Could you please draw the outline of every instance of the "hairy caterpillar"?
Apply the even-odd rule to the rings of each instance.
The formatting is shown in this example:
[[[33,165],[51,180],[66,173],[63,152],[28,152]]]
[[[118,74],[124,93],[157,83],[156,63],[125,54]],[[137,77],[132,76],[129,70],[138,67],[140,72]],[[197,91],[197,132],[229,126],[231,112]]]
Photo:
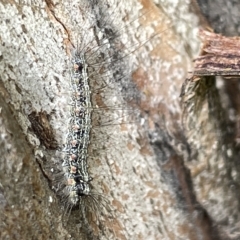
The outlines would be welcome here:
[[[70,121],[70,127],[69,132],[67,138],[67,144],[66,149],[67,155],[62,164],[64,172],[67,172],[68,181],[68,185],[70,185],[69,193],[69,197],[74,205],[79,202],[78,197],[82,195],[89,195],[89,182],[93,179],[88,175],[87,166],[87,152],[89,141],[89,137],[91,125],[91,106],[90,91],[88,83],[87,68],[85,61],[83,56],[79,56],[75,55],[74,62],[73,62],[75,71],[73,73],[71,82],[73,95],[71,104],[72,106],[71,112],[72,118]]]
[[[129,117],[134,113],[135,117],[134,123],[136,124],[137,110],[131,110],[131,106],[123,103],[127,100],[131,100],[136,101],[136,96],[140,96],[136,88],[130,80],[131,67],[126,65],[126,56],[143,43],[138,44],[129,49],[129,46],[123,46],[126,53],[120,51],[121,44],[120,39],[126,30],[116,30],[114,23],[105,18],[109,15],[105,13],[104,17],[96,18],[97,25],[94,28],[90,26],[94,33],[93,37],[87,35],[92,33],[83,33],[87,40],[81,38],[81,40],[77,39],[77,46],[72,56],[73,72],[71,78],[71,92],[72,96],[71,105],[71,116],[65,149],[66,155],[63,162],[63,167],[67,181],[66,186],[63,188],[65,205],[70,212],[73,207],[79,209],[82,216],[82,221],[88,237],[95,236],[90,225],[97,223],[100,232],[105,231],[102,226],[101,219],[106,212],[105,222],[110,220],[113,216],[110,210],[110,203],[104,195],[105,193],[99,193],[99,186],[95,183],[96,178],[90,176],[89,170],[94,169],[96,159],[100,158],[103,162],[108,156],[101,145],[102,141],[104,146],[108,145],[110,150],[113,147],[112,142],[117,135],[113,132],[123,124],[131,125],[134,119]],[[104,4],[100,6],[100,11],[107,9]],[[118,158],[111,156],[110,161],[118,161]],[[103,171],[101,175],[106,175]],[[95,218],[95,222],[90,218]],[[88,8],[92,7],[88,4]]]

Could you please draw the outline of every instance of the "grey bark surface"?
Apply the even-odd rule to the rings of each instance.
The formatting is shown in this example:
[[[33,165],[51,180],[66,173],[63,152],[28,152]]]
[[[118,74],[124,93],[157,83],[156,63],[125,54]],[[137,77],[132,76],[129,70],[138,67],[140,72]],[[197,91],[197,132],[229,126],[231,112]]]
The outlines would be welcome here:
[[[113,51],[107,51],[110,40],[103,47],[105,56],[109,54],[114,69],[98,71],[98,78],[103,82],[99,85],[105,87],[105,94],[98,110],[93,111],[97,120],[93,124],[93,132],[89,157],[89,169],[93,178],[93,189],[104,196],[112,211],[103,218],[103,227],[98,234],[100,239],[232,239],[228,234],[233,227],[238,231],[231,202],[238,204],[237,196],[229,193],[227,197],[220,183],[216,191],[216,184],[209,181],[209,188],[203,192],[200,179],[210,177],[221,183],[222,162],[217,162],[214,167],[218,172],[207,169],[209,160],[204,154],[193,160],[186,133],[182,125],[182,111],[179,97],[182,84],[192,66],[192,59],[197,56],[200,43],[198,36],[198,17],[189,10],[189,3],[181,0],[171,2],[159,1],[114,1],[28,1],[10,2],[4,1],[0,3],[0,44],[0,104],[1,108],[0,123],[0,150],[1,154],[0,167],[0,239],[89,239],[94,238],[83,231],[81,219],[77,212],[64,214],[64,207],[53,188],[57,186],[53,179],[54,171],[60,167],[62,156],[61,150],[65,140],[69,117],[71,56],[73,49],[82,44],[94,51],[102,34],[98,29],[106,29],[117,33]],[[94,219],[88,224],[94,229]],[[101,126],[94,126],[99,119]],[[68,218],[67,224],[63,220],[64,216]],[[134,109],[124,113],[124,109]],[[193,174],[200,168],[199,174]]]
[[[227,36],[238,36],[240,32],[239,23],[240,4],[238,0],[232,0],[225,2],[227,1],[221,0],[212,1],[206,0],[197,0],[200,6],[201,11],[208,20],[211,26],[214,30],[217,33],[221,33]]]

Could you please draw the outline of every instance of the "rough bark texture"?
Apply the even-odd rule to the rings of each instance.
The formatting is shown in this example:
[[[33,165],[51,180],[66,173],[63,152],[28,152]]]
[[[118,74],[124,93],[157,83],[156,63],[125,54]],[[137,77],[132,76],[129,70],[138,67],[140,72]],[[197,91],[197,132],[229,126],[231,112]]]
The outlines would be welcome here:
[[[240,92],[239,83],[239,77],[238,58],[238,52],[239,38],[228,38],[217,36],[212,37],[210,33],[204,40],[207,45],[205,53],[206,58],[211,57],[215,55],[215,59],[207,70],[213,74],[218,67],[222,68],[221,73],[217,77],[213,77],[211,82],[208,77],[203,81],[211,84],[207,91],[202,91],[208,96],[207,99],[210,100],[208,105],[214,125],[214,130],[216,134],[217,141],[215,146],[218,146],[218,153],[216,158],[219,165],[223,159],[222,169],[225,171],[221,171],[222,176],[219,180],[221,183],[221,189],[225,189],[224,193],[229,197],[221,202],[228,201],[225,206],[228,206],[224,215],[224,211],[219,214],[219,208],[216,212],[219,218],[218,220],[232,239],[239,239],[239,198],[238,194],[239,182],[239,96]],[[204,13],[213,27],[215,32],[219,32],[227,36],[239,36],[239,18],[240,8],[239,1],[232,0],[227,2],[223,1],[199,1]],[[235,62],[231,60],[235,58]]]
[[[194,60],[194,70],[193,74],[196,76],[210,75],[221,76],[238,76],[240,73],[239,71],[240,67],[239,57],[240,53],[239,51],[240,41],[240,37],[226,37],[207,31],[201,31],[200,34],[202,41],[203,39],[203,44],[201,56]]]
[[[239,21],[240,6],[240,2],[237,0],[232,0],[228,1],[222,0],[194,0],[199,3],[202,12],[209,22],[216,33],[222,33],[227,36],[236,36],[240,34]]]
[[[239,167],[238,161],[239,157],[238,134],[238,107],[237,89],[232,96],[227,94],[226,88],[228,81],[235,81],[239,76],[238,57],[238,52],[234,50],[239,43],[239,37],[229,38],[218,35],[211,32],[201,32],[201,36],[203,40],[203,46],[201,56],[194,60],[194,68],[190,78],[187,78],[183,86],[182,93],[183,106],[184,106],[183,124],[186,130],[186,135],[191,148],[197,150],[194,157],[192,159],[196,166],[186,163],[192,171],[193,180],[198,198],[208,211],[221,225],[225,232],[234,239],[239,239],[239,234],[238,226],[239,222],[239,215],[237,209],[239,209],[239,196],[238,192],[239,182]],[[234,220],[230,223],[230,218],[232,212],[234,212]],[[220,214],[219,209],[225,205],[229,207],[222,209]],[[235,105],[231,105],[231,101],[235,98]],[[206,198],[212,200],[212,204],[206,201]],[[225,193],[227,197],[222,197]],[[211,148],[208,147],[211,142]],[[215,174],[206,174],[206,172]]]
[[[196,142],[188,142],[190,134],[182,128],[182,111],[179,98],[181,87],[191,67],[192,59],[197,56],[200,42],[198,35],[198,18],[190,9],[189,3],[183,0],[169,1],[127,1],[81,1],[30,1],[10,2],[4,1],[0,3],[0,18],[1,22],[0,35],[1,42],[0,71],[1,114],[0,123],[1,134],[0,191],[0,239],[87,239],[96,238],[84,231],[77,211],[71,211],[67,223],[63,223],[63,207],[53,188],[57,184],[53,180],[54,171],[61,165],[61,149],[65,139],[68,125],[70,93],[69,88],[71,52],[75,46],[84,45],[86,49],[92,48],[93,57],[101,35],[100,29],[104,29],[107,36],[116,31],[115,40],[107,39],[112,51],[108,51],[102,42],[103,55],[108,55],[113,69],[100,69],[97,80],[102,81],[97,89],[105,89],[105,97],[98,98],[93,90],[94,100],[100,108],[94,110],[95,117],[89,157],[89,168],[93,179],[93,189],[106,197],[106,202],[111,208],[111,212],[101,219],[104,227],[96,230],[94,217],[89,223],[100,239],[232,239],[230,235],[239,231],[238,221],[239,210],[237,181],[233,183],[227,159],[218,159],[219,155],[211,147],[217,138],[214,133],[212,125],[203,125],[201,134],[197,136]],[[205,113],[203,120],[207,121],[209,114]]]

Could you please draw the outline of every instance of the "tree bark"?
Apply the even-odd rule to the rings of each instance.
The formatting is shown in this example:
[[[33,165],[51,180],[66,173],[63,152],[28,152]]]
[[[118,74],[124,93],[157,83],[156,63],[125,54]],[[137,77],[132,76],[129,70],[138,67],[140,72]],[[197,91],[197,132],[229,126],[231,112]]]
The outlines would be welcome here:
[[[226,171],[219,160],[212,169],[208,167],[208,157],[215,154],[208,149],[202,151],[210,155],[193,154],[201,149],[191,149],[192,145],[188,141],[188,134],[182,124],[182,111],[179,94],[188,71],[192,69],[192,60],[197,56],[200,43],[198,35],[198,16],[190,8],[190,4],[182,0],[167,3],[163,1],[140,1],[125,2],[113,0],[99,1],[58,1],[4,2],[0,3],[1,28],[0,99],[1,112],[0,125],[1,129],[0,198],[1,219],[0,228],[0,239],[156,239],[232,239],[227,234],[229,229],[238,226],[230,221],[236,215],[229,203],[238,201],[237,194],[225,195],[221,183],[221,172]],[[67,213],[56,191],[58,184],[54,175],[61,168],[63,147],[68,129],[68,121],[70,114],[69,104],[71,99],[70,82],[71,59],[74,51],[78,47],[91,53],[91,61],[98,70],[92,77],[93,114],[91,142],[88,157],[89,170],[93,178],[92,188],[102,196],[103,202],[99,202],[100,214],[92,217],[88,223],[94,235],[90,234],[83,222],[80,212],[73,210]],[[200,181],[204,177],[214,179],[205,190]],[[97,226],[96,219],[101,220],[101,226]],[[209,132],[205,131],[200,143]],[[226,175],[226,182],[231,181]],[[216,193],[217,199],[211,195]],[[97,92],[101,92],[100,98]]]

